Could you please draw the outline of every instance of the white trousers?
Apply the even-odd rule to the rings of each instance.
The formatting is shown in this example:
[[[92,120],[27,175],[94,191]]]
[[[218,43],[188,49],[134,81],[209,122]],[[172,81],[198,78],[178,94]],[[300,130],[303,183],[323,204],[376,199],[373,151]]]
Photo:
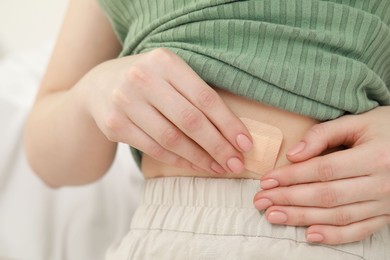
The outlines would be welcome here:
[[[120,244],[112,247],[107,253],[107,260],[162,259],[214,259],[261,259],[270,260],[275,259],[358,260],[381,260],[390,259],[390,228],[387,226],[364,241],[337,246],[330,246],[309,244],[305,240],[305,228],[270,224],[266,220],[265,215],[253,207],[253,198],[260,186],[258,180],[238,179],[224,179],[181,177],[167,177],[147,180],[145,184],[143,204],[138,208],[133,218],[130,231]]]

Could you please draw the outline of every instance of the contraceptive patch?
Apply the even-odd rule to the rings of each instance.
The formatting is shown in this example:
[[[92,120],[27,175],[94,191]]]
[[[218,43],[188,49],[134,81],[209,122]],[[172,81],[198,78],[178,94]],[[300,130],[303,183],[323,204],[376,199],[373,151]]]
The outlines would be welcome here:
[[[258,176],[264,175],[267,172],[273,169],[275,165],[277,157],[279,153],[283,139],[283,134],[281,130],[275,126],[260,122],[252,119],[246,118],[239,118],[244,124],[247,128],[251,135],[253,140],[253,147],[251,151],[244,153],[244,161],[245,169],[253,173]]]

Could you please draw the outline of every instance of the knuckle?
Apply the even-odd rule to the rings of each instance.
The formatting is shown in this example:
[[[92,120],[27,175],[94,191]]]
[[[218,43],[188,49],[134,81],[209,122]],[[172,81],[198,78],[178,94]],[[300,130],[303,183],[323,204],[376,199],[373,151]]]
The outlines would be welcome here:
[[[381,197],[389,197],[390,195],[390,182],[388,181],[384,181],[380,184],[379,188],[379,192],[381,195]]]
[[[314,135],[315,136],[320,137],[324,136],[326,131],[325,128],[324,124],[318,124],[314,125],[314,126],[310,128],[309,133],[310,135]]]
[[[319,192],[320,200],[320,206],[323,207],[328,208],[336,206],[338,203],[339,198],[337,197],[339,196],[335,190],[331,188],[324,188]]]
[[[104,124],[106,129],[110,132],[116,132],[123,128],[125,124],[125,120],[123,120],[122,116],[120,116],[117,112],[113,111],[108,113],[107,113],[104,119]]]
[[[166,152],[166,150],[164,148],[157,144],[152,144],[149,150],[150,151],[149,154],[150,156],[160,161],[162,161],[164,159]]]
[[[330,181],[334,179],[334,169],[332,165],[324,156],[319,162],[317,171],[319,180],[322,182],[325,182]]]
[[[214,157],[223,157],[229,150],[230,152],[229,146],[225,143],[218,143],[213,149],[213,153]]]
[[[127,69],[126,75],[126,79],[129,84],[137,86],[144,86],[148,84],[150,79],[150,78],[146,72],[146,68],[140,65],[134,65]]]
[[[110,131],[109,131],[105,134],[107,139],[112,142],[116,142],[120,141],[118,136],[117,133]]]
[[[176,146],[180,143],[182,136],[179,130],[175,128],[168,128],[168,129],[164,131],[161,142],[164,147],[171,148]]]
[[[202,118],[203,120],[201,113],[193,109],[186,109],[181,112],[181,116],[182,122],[184,128],[190,131],[194,131],[200,128],[202,123]]]
[[[115,104],[119,105],[125,103],[123,104],[127,104],[130,103],[128,98],[123,89],[121,88],[115,88],[112,93],[111,96],[111,101]]]
[[[378,151],[377,152],[376,165],[378,166],[377,168],[381,169],[387,172],[390,172],[390,150],[388,149],[382,149]]]
[[[211,89],[205,89],[200,92],[198,98],[198,102],[201,107],[205,109],[211,108],[217,102],[218,98],[218,94],[214,91]]]
[[[342,210],[340,210],[336,212],[335,217],[335,225],[340,226],[344,226],[352,223],[352,218],[350,213]]]
[[[152,61],[157,62],[155,61],[161,62],[164,64],[170,64],[174,62],[176,58],[175,54],[171,51],[165,48],[156,48],[149,53],[152,60]]]
[[[300,226],[306,226],[308,225],[306,213],[305,215],[304,211],[300,211],[299,213],[298,211],[297,218],[297,225]]]
[[[283,189],[280,189],[279,197],[281,204],[281,205],[285,205],[290,206],[296,205],[294,197],[292,196],[291,195],[286,188],[281,188]]]

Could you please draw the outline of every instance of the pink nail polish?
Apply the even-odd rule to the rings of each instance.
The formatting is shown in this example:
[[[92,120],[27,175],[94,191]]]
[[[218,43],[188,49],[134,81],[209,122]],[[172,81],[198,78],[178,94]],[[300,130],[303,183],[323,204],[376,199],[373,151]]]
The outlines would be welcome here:
[[[285,223],[288,219],[287,215],[283,212],[279,211],[273,211],[268,214],[267,219],[270,223],[279,224]]]
[[[261,188],[264,189],[271,189],[279,186],[279,182],[277,180],[273,179],[265,179],[267,180],[262,180],[260,183]]]
[[[239,134],[236,139],[236,141],[238,145],[244,152],[248,152],[253,148],[253,144],[247,136],[243,134]]]
[[[227,161],[227,165],[232,172],[238,174],[243,172],[244,170],[244,165],[241,161],[241,160],[236,157],[232,157]]]
[[[306,143],[302,142],[300,142],[292,148],[288,150],[286,154],[289,156],[292,156],[297,154],[301,152],[302,152],[306,145]]]
[[[308,242],[314,243],[318,243],[323,241],[324,239],[323,235],[316,233],[310,233],[312,234],[308,234],[306,238]]]
[[[268,199],[263,199],[265,198],[261,199],[260,199],[254,202],[255,208],[259,210],[263,210],[273,205],[273,203]]]

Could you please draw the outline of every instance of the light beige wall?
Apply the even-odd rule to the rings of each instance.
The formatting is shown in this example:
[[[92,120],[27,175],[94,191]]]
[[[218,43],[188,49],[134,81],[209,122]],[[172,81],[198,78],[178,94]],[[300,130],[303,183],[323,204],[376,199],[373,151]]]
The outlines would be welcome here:
[[[39,46],[50,39],[54,38],[61,23],[64,12],[66,8],[67,0],[0,0],[0,56],[12,52],[31,49]]]

